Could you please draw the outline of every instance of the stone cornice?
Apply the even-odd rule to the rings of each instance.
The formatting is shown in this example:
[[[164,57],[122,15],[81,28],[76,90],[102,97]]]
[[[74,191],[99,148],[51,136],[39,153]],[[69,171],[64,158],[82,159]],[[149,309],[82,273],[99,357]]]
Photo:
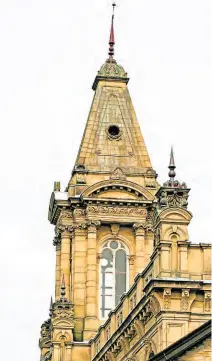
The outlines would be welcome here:
[[[212,281],[208,282],[210,281],[205,282],[204,280],[195,280],[179,278],[173,278],[175,277],[171,278],[157,278],[149,280],[149,282],[144,286],[143,290],[147,295],[151,293],[153,289],[161,288],[162,289],[168,287],[168,288],[172,288],[182,290],[182,288],[187,288],[192,289],[203,290],[203,285],[208,285],[208,289],[210,290],[210,284],[212,284]]]

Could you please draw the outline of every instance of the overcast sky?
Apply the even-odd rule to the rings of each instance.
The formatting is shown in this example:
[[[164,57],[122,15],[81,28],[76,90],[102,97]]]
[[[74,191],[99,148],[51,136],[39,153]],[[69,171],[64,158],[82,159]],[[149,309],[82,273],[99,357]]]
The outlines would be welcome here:
[[[1,195],[1,226],[0,231],[1,253],[0,271],[1,281],[1,336],[1,359],[5,361],[39,361],[38,341],[41,322],[47,319],[50,297],[54,292],[54,277],[55,251],[52,244],[54,230],[47,220],[48,206],[54,180],[60,180],[65,187],[68,182],[78,149],[93,96],[91,86],[98,69],[107,57],[111,9],[111,0],[59,0],[0,0],[0,65],[1,175],[0,179]],[[212,178],[211,163],[211,118],[212,80],[211,67],[210,0],[119,0],[117,4],[115,24],[116,45],[115,49],[117,61],[124,66],[130,77],[129,88],[154,169],[158,172],[160,183],[167,180],[167,169],[171,144],[174,148],[178,179],[186,182],[191,189],[188,208],[194,215],[190,229],[190,242],[208,242],[212,239],[209,229],[211,221]]]

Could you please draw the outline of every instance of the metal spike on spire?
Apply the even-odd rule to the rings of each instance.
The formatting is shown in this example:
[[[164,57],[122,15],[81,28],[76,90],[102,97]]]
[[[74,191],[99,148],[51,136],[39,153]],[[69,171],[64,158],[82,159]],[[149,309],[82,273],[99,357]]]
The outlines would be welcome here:
[[[52,317],[53,303],[53,299],[51,295],[50,305],[49,312],[49,316]]]
[[[169,165],[168,169],[169,167],[169,172],[168,174],[170,178],[170,180],[174,181],[174,179],[176,175],[175,168],[176,168],[175,164],[174,157],[173,147],[171,147],[170,160]]]
[[[114,14],[116,5],[115,1],[112,5],[113,9],[112,19],[111,26],[109,42],[109,60],[110,62],[114,62],[113,55],[114,57],[114,47],[115,43],[114,28]]]
[[[62,277],[61,290],[61,296],[63,299],[66,293],[66,289],[65,282],[64,273]]]

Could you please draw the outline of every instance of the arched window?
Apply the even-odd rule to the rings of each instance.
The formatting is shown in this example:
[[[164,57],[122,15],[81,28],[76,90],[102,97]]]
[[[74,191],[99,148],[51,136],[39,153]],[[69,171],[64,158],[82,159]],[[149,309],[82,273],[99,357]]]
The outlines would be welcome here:
[[[107,317],[108,313],[119,303],[121,295],[127,290],[128,286],[128,272],[127,255],[127,251],[126,246],[121,242],[112,240],[105,243],[102,249],[101,255],[100,270],[100,317],[103,318]]]

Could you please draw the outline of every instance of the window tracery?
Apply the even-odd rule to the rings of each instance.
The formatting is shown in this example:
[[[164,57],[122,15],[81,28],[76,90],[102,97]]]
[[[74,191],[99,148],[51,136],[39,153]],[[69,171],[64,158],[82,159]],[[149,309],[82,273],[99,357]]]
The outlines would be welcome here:
[[[128,251],[125,245],[121,242],[117,240],[112,239],[104,243],[101,253],[100,268],[100,318],[106,318],[109,312],[118,304],[123,293],[127,290],[128,284],[128,264],[127,257]]]

